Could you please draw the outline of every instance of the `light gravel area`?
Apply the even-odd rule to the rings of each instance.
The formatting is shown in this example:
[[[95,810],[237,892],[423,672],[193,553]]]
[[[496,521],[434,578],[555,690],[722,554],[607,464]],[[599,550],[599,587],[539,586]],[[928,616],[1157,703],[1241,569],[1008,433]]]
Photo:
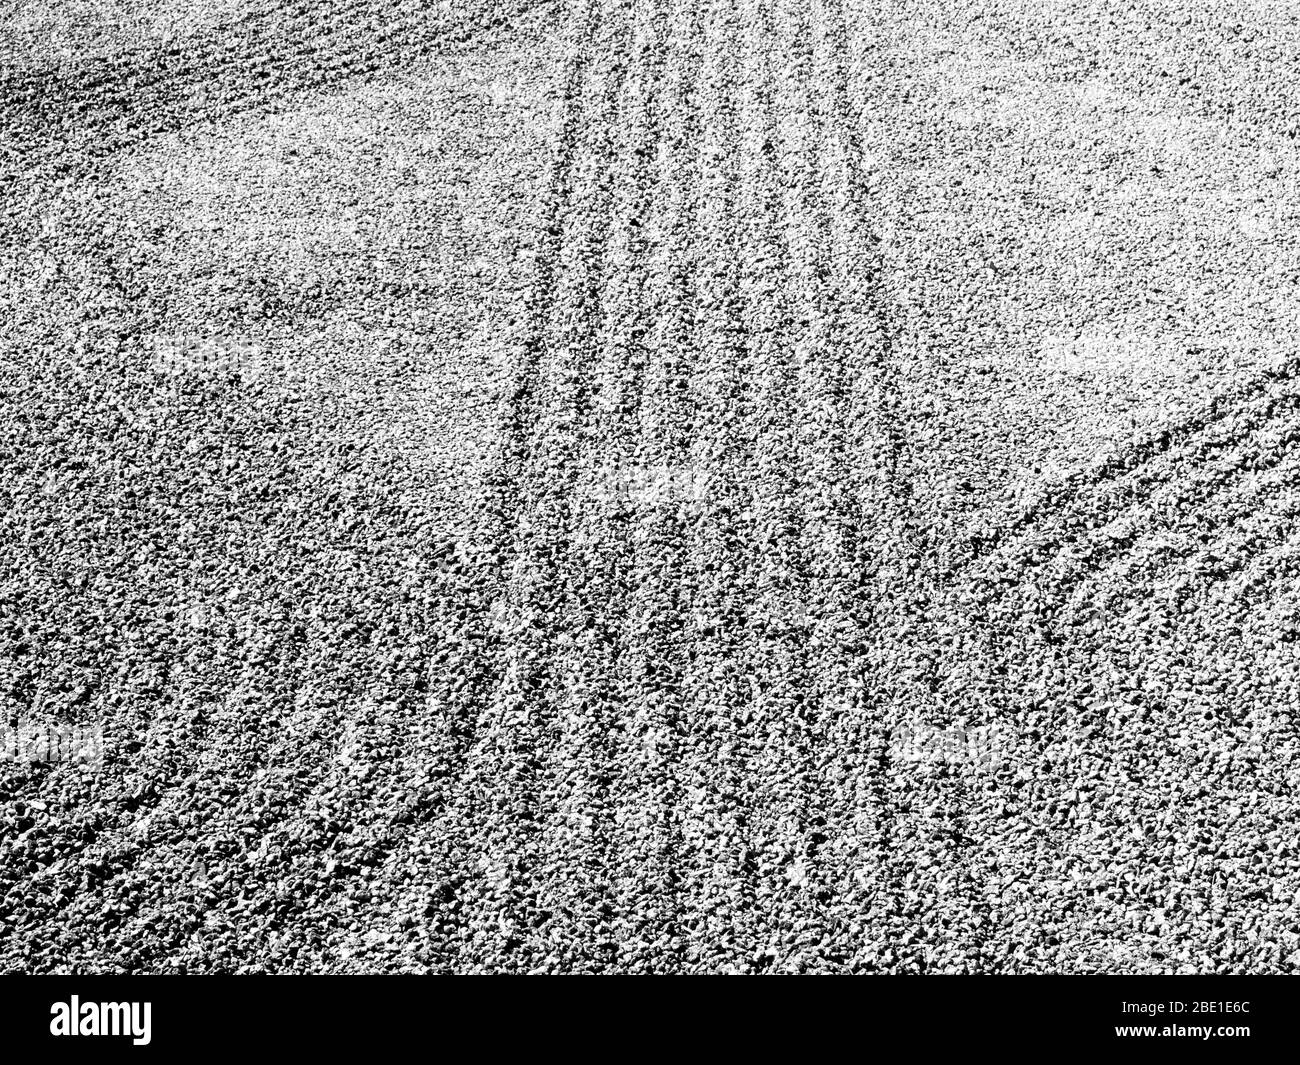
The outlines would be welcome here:
[[[0,725],[103,729],[103,762],[0,760],[0,969],[48,972],[1284,972],[1300,965],[1300,653],[1297,475],[1297,11],[1278,3],[773,0],[150,5],[96,30],[77,3],[0,5],[0,276]]]

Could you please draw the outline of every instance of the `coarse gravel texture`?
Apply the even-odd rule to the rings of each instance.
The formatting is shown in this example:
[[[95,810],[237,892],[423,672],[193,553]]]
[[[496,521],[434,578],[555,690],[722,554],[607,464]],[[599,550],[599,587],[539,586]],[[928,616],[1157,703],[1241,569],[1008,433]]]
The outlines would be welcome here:
[[[22,972],[1284,972],[1300,968],[1300,383],[1297,341],[1300,7],[1201,0],[712,0],[0,2],[0,723],[103,727],[103,765],[0,759],[0,970]]]

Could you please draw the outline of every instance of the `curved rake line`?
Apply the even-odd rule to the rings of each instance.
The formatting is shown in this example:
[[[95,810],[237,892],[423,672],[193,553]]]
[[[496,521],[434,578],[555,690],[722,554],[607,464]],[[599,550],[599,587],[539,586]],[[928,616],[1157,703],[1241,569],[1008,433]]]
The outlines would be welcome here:
[[[1259,438],[1273,423],[1270,418],[1250,427],[1240,435],[1221,442],[1224,449],[1243,445],[1232,454],[1253,453],[1261,457],[1245,469],[1238,463],[1223,462],[1205,471],[1203,476],[1181,480],[1175,470],[1162,479],[1152,478],[1145,482],[1144,493],[1123,497],[1124,508],[1116,517],[1130,512],[1143,513],[1140,507],[1162,488],[1181,483],[1196,494],[1192,502],[1196,507],[1204,507],[1240,483],[1243,474],[1258,474],[1278,468],[1290,458],[1288,447],[1300,439],[1300,426],[1293,426],[1273,447],[1274,441]],[[1040,568],[1061,555],[1063,544],[1060,538],[1047,545],[1021,544],[1022,550],[1004,556],[1008,562],[1015,561],[1022,568]],[[1084,545],[1087,553],[1076,559],[1075,570],[1082,571],[1102,561],[1122,555],[1126,542],[1122,540],[1111,545],[1099,544],[1094,538]],[[1085,512],[1066,518],[1067,532],[1078,532],[1077,523],[1091,519]],[[1300,394],[1292,398],[1285,409],[1300,408]]]
[[[1162,456],[1205,435],[1215,426],[1241,413],[1242,405],[1259,400],[1274,382],[1299,379],[1300,359],[1294,359],[1283,367],[1267,370],[1239,389],[1227,391],[1213,398],[1197,416],[1157,431],[1143,441],[1115,454],[1096,465],[1070,474],[1051,490],[1049,496],[987,536],[969,536],[966,541],[971,548],[968,554],[954,561],[954,569],[967,569],[1000,550],[1008,540],[1075,504],[1089,490],[1143,469]],[[1291,403],[1300,401],[1300,397],[1291,397]],[[1239,438],[1229,437],[1225,445]]]
[[[456,22],[439,22],[426,16],[424,4],[391,29],[377,29],[371,24],[386,14],[385,6],[372,0],[355,0],[321,26],[318,11],[297,4],[289,32],[274,18],[283,8],[224,23],[187,41],[138,49],[123,56],[97,59],[79,71],[48,69],[1,80],[0,143],[12,172],[2,176],[13,182],[22,170],[51,170],[59,174],[83,171],[115,153],[157,135],[177,132],[191,125],[282,104],[288,96],[328,87],[417,60],[435,49],[464,45],[479,35],[499,29],[557,0],[520,0],[504,11],[478,12]],[[70,131],[78,140],[73,150],[65,144]],[[369,16],[360,26],[352,15]]]

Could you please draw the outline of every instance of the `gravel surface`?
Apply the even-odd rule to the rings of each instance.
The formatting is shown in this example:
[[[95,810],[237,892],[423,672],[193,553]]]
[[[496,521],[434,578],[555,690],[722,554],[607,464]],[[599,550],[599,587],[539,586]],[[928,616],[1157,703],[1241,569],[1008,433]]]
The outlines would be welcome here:
[[[878,0],[190,3],[91,5],[0,2],[0,740],[0,970],[51,972],[1276,972],[1300,968],[1300,557],[1296,86],[1300,23],[1290,4]],[[31,756],[33,727],[76,738],[77,756]]]

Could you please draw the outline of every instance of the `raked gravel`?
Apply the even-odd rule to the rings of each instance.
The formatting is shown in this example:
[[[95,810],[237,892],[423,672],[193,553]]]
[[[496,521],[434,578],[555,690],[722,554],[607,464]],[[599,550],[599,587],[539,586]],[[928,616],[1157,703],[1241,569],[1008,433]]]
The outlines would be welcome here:
[[[102,734],[102,760],[0,761],[0,970],[48,972],[1277,972],[1300,964],[1300,656],[1295,101],[1300,22],[1276,3],[800,0],[262,3],[97,6],[5,4],[0,61],[0,725]]]

